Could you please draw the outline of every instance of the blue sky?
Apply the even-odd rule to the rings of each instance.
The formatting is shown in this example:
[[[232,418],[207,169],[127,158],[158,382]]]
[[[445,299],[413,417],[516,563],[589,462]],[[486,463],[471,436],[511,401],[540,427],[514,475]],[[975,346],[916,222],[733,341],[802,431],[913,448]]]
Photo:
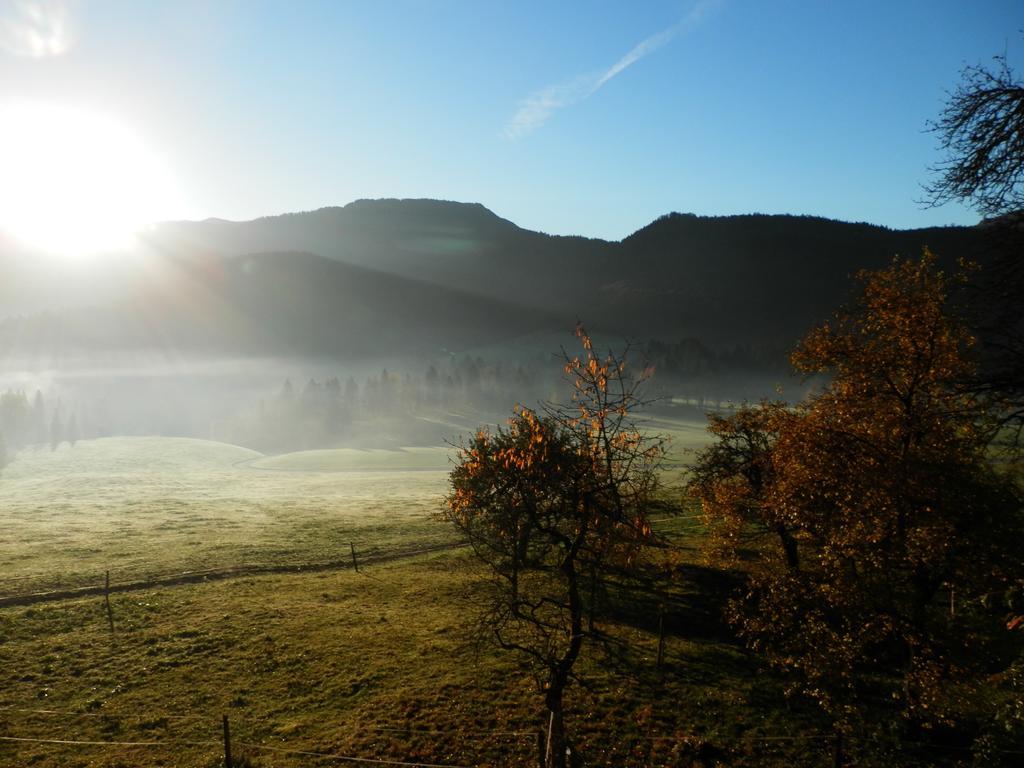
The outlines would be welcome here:
[[[125,124],[171,169],[180,196],[160,217],[219,217],[237,219],[346,203],[362,197],[430,197],[479,202],[525,228],[619,239],[669,210],[718,215],[751,212],[810,214],[903,227],[976,222],[974,213],[955,205],[924,211],[916,202],[929,165],[939,160],[934,137],[924,132],[966,64],[984,63],[1000,52],[1024,75],[1024,3],[1014,0],[883,2],[712,0],[586,3],[470,0],[162,2],[12,0],[0,10],[0,102],[41,101],[90,110]],[[59,27],[53,46],[25,34],[54,23]]]

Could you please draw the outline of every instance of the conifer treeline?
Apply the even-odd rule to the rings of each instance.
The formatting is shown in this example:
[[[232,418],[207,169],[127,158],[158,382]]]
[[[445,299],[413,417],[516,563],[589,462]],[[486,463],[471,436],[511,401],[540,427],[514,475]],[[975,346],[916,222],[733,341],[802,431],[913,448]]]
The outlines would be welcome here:
[[[550,396],[553,383],[540,367],[529,364],[505,365],[467,356],[440,367],[432,364],[422,374],[396,373],[385,369],[360,381],[352,376],[309,380],[299,388],[287,379],[275,395],[261,399],[255,407],[218,428],[219,437],[269,453],[330,447],[345,441],[359,425],[371,422],[400,421],[447,412],[502,412],[517,402],[533,401]]]
[[[444,438],[443,430],[417,430],[427,419],[444,419],[444,414],[474,414],[474,420],[498,419],[514,405],[560,400],[565,382],[550,372],[558,368],[542,356],[520,362],[489,360],[464,354],[432,363],[416,374],[385,369],[368,376],[338,375],[304,381],[296,376],[259,400],[253,395],[238,397],[237,392],[216,383],[210,388],[194,380],[179,388],[141,386],[143,379],[128,386],[61,389],[65,402],[51,391],[12,389],[0,394],[0,460],[28,446],[57,448],[61,443],[112,435],[161,435],[215,439],[273,453],[355,444],[360,440],[374,442],[385,423],[410,446]],[[636,372],[649,365],[657,371],[649,391],[659,402],[691,405],[694,418],[703,418],[704,407],[721,408],[723,401],[755,397],[733,384],[750,380],[750,371],[770,370],[772,361],[783,358],[773,350],[756,348],[713,349],[691,338],[673,343],[651,341],[637,348],[629,363]]]
[[[10,389],[0,394],[0,467],[4,466],[14,453],[24,448],[48,446],[55,450],[63,441],[73,445],[83,437],[95,437],[100,435],[96,429],[90,429],[88,434],[83,435],[77,412],[65,409],[59,398],[53,406],[48,406],[42,392],[37,389],[31,400],[24,390]]]

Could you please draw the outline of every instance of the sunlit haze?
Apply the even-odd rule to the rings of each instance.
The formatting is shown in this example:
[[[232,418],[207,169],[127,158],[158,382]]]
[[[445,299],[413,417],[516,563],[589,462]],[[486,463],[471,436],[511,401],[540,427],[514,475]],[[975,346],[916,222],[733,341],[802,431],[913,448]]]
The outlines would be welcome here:
[[[0,105],[39,101],[89,114],[43,130],[38,112],[20,116],[25,145],[0,147],[3,157],[17,159],[18,176],[4,172],[5,222],[36,239],[70,245],[72,225],[100,242],[139,218],[214,217],[237,220],[344,204],[362,198],[433,198],[480,203],[526,229],[619,239],[669,211],[722,215],[758,212],[818,215],[901,228],[974,223],[978,216],[959,203],[927,210],[918,203],[928,167],[936,161],[936,138],[925,130],[965,65],[984,63],[1005,51],[1012,64],[1024,58],[1024,8],[1017,0],[835,3],[672,0],[639,3],[449,2],[162,2],[25,0],[0,4]],[[154,155],[175,175],[185,208],[163,205],[165,176],[150,170]],[[38,201],[58,194],[42,214]],[[111,199],[128,205],[114,215]]]
[[[1024,0],[0,0],[0,768],[404,766],[408,768],[698,766],[782,768],[1024,765],[1024,276]]]
[[[84,257],[103,251],[128,247],[135,231],[151,221],[181,211],[172,176],[143,140],[111,116],[53,104],[35,103],[15,103],[0,108],[0,229],[36,248],[72,257]]]

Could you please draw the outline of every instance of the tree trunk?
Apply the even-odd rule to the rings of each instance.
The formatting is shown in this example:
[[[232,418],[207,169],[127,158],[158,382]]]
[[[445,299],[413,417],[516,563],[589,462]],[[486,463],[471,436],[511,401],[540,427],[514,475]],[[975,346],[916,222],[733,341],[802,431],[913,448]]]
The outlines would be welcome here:
[[[570,618],[570,635],[568,648],[557,664],[550,668],[549,683],[545,697],[545,701],[549,714],[549,726],[545,768],[567,768],[569,763],[567,751],[568,743],[565,732],[563,712],[563,693],[569,679],[570,672],[581,650],[583,638],[583,603],[579,590],[579,580],[574,561],[582,536],[563,561],[561,570],[566,580]]]
[[[549,721],[544,768],[567,768],[568,763],[566,750],[567,744],[565,732],[562,703],[562,695],[565,681],[559,682],[553,679],[546,695],[545,700],[549,713]]]
[[[776,531],[780,538],[780,541],[785,555],[787,564],[791,571],[795,572],[799,571],[799,552],[796,541],[783,524],[776,525]]]
[[[590,599],[588,607],[588,611],[587,622],[588,626],[587,630],[590,635],[594,635],[594,620],[596,608],[597,592],[597,567],[595,563],[591,563],[590,568]]]

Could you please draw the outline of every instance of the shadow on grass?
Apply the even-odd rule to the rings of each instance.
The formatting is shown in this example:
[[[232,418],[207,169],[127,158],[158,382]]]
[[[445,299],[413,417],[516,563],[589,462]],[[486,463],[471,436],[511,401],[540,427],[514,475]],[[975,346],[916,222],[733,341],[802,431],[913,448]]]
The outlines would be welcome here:
[[[743,582],[741,574],[692,564],[675,567],[672,579],[666,580],[663,573],[638,572],[614,575],[601,583],[596,591],[595,619],[608,620],[658,634],[663,625],[665,634],[696,642],[704,641],[732,645],[739,643],[724,618],[724,609],[729,599],[736,594]]]

